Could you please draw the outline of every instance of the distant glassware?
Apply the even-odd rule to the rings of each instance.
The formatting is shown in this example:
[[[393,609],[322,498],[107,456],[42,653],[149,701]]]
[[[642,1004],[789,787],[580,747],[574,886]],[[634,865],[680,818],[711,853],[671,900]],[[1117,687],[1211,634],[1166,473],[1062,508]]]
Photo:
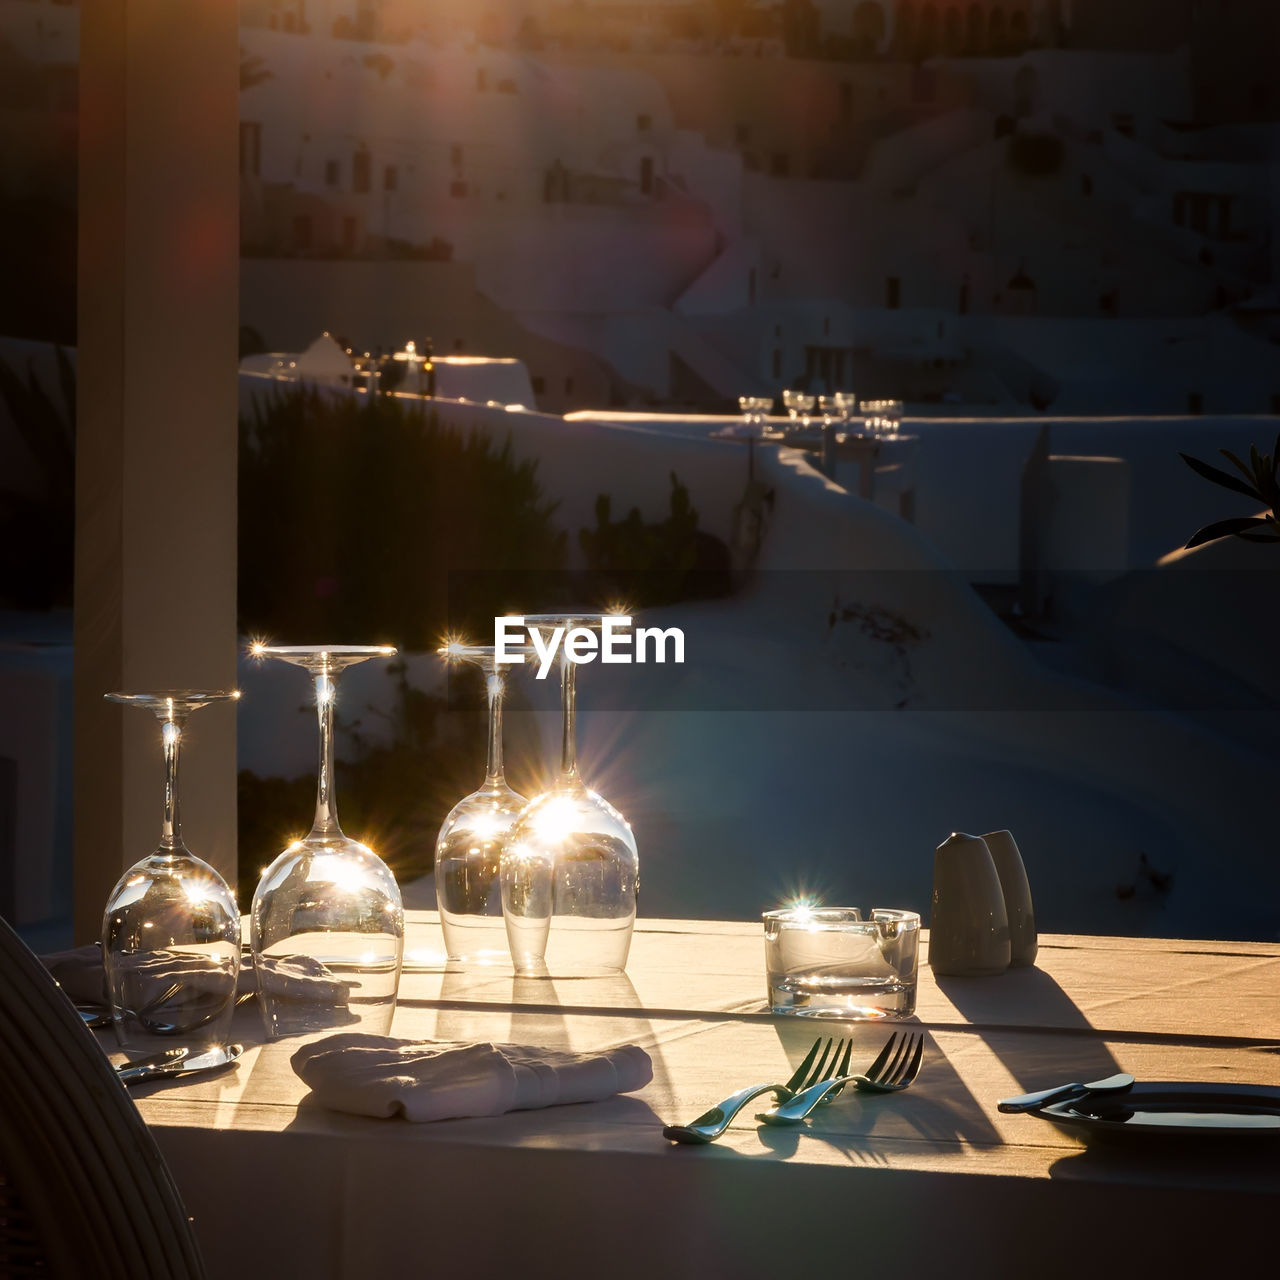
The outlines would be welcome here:
[[[782,392],[782,403],[790,419],[788,430],[794,430],[798,423],[799,405],[798,401],[802,393],[792,389],[787,389]]]
[[[807,430],[812,424],[812,415],[816,407],[820,410],[824,400],[830,409],[835,397],[821,397],[798,390],[790,390],[783,393],[783,401],[790,420],[786,430],[792,432]]]
[[[836,391],[832,397],[838,413],[841,426],[847,428],[850,424],[853,414],[857,407],[857,397],[852,391]]]
[[[903,410],[903,401],[895,399],[863,401],[860,409],[866,418],[866,428],[874,437],[893,439],[899,434]]]
[[[107,693],[106,700],[151,710],[161,722],[165,765],[164,813],[159,847],[123,874],[106,903],[101,936],[107,990],[114,1030],[121,1046],[132,1058],[183,1045],[198,1053],[228,1042],[240,964],[241,940],[239,912],[232,892],[217,870],[190,852],[182,839],[179,817],[178,768],[182,729],[190,713],[211,703],[238,700],[239,691],[176,690],[144,693]]]
[[[839,416],[839,408],[835,396],[827,395],[820,395],[817,399],[817,407],[822,419],[823,428],[832,427]]]
[[[391,646],[253,646],[253,656],[278,658],[307,669],[314,678],[320,737],[317,803],[310,834],[291,843],[263,873],[251,906],[251,940],[264,1026],[271,1038],[342,1027],[384,1035],[390,1030],[401,970],[404,934],[403,900],[391,870],[371,848],[344,835],[338,823],[334,793],[333,739],[337,675],[347,667],[371,658],[395,656]]]
[[[794,395],[794,404],[799,416],[801,430],[807,430],[811,424],[811,415],[816,403],[816,396],[800,392]]]
[[[903,410],[903,402],[899,399],[890,399],[883,402],[882,414],[888,425],[887,438],[896,438],[900,433]]]
[[[495,647],[451,643],[439,651],[449,663],[465,662],[479,667],[484,674],[488,699],[488,746],[486,776],[481,787],[455,804],[440,828],[435,851],[435,880],[437,900],[448,960],[486,964],[507,961],[509,955],[502,915],[500,860],[504,839],[528,800],[509,786],[504,776],[502,754],[502,713],[506,668],[494,663]]]
[[[739,406],[743,416],[743,420],[747,435],[760,435],[763,431],[766,417],[773,407],[773,397],[749,396],[738,396]]]
[[[561,769],[555,785],[529,803],[511,830],[501,857],[502,903],[510,951],[518,975],[573,976],[624,971],[635,920],[639,879],[637,846],[629,823],[616,809],[581,781],[576,762],[576,664],[562,657],[561,664],[563,726]],[[556,614],[525,617],[527,626],[601,629],[601,615]]]

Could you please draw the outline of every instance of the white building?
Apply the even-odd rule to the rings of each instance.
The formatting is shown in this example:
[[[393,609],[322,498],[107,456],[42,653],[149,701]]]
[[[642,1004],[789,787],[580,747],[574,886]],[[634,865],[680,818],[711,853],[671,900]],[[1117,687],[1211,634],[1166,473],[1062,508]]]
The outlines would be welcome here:
[[[680,5],[586,6],[602,32],[631,21],[638,40],[627,52],[573,51],[520,36],[523,15],[552,22],[563,8],[550,1],[515,7],[497,27],[466,4],[413,5],[346,0],[261,0],[246,6],[243,48],[252,76],[242,95],[241,158],[247,255],[462,263],[475,290],[539,341],[609,364],[624,398],[725,398],[806,378],[819,387],[857,378],[859,391],[987,405],[1024,402],[1029,389],[1089,405],[1143,364],[1142,379],[1120,397],[1139,406],[1269,409],[1272,403],[1256,312],[1274,277],[1277,231],[1276,127],[1263,125],[1192,129],[1194,76],[1188,50],[1076,49],[1078,7],[1048,0],[987,0],[967,5],[896,0],[823,0],[819,31],[855,41],[859,54],[843,63],[726,46],[693,54],[643,44]],[[18,49],[74,57],[75,8],[0,0]],[[566,405],[603,382],[558,354],[551,373],[524,347],[523,355],[538,386],[556,386]],[[1034,336],[1067,319],[1097,365],[1085,388],[1078,361],[1038,363],[1053,347]],[[1195,361],[1139,362],[1113,326],[1120,319],[1151,342],[1191,343]],[[1252,307],[1250,323],[1190,323],[1168,339],[1167,323]],[[300,318],[294,332],[352,323],[328,313]],[[984,322],[1018,316],[1024,339],[1009,347],[1015,327]],[[252,288],[245,293],[246,324],[258,324]],[[474,322],[449,328],[454,347]]]

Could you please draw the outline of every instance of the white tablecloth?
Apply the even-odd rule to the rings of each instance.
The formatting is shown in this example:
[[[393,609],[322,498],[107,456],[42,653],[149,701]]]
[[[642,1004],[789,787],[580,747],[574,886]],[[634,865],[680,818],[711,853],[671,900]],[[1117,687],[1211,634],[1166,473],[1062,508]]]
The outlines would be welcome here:
[[[639,925],[626,978],[553,982],[516,979],[507,971],[405,974],[393,1033],[402,1036],[534,1043],[581,1050],[635,1041],[654,1057],[655,1079],[641,1094],[581,1106],[427,1125],[339,1116],[303,1102],[307,1091],[288,1065],[292,1044],[250,1045],[237,1070],[134,1093],[170,1162],[213,1273],[246,1277],[566,1275],[640,1277],[846,1274],[856,1266],[891,1266],[906,1274],[1048,1276],[1096,1269],[1183,1275],[1193,1256],[1245,1259],[1268,1240],[1280,1185],[1280,1143],[1241,1153],[1091,1149],[1039,1119],[997,1113],[996,1100],[1014,1093],[1127,1069],[1140,1078],[1280,1083],[1280,945],[1044,936],[1037,968],[982,980],[947,980],[944,991],[923,968],[917,1018],[928,1034],[922,1074],[910,1091],[884,1099],[849,1094],[801,1130],[758,1128],[749,1109],[714,1148],[673,1147],[660,1137],[662,1122],[690,1119],[738,1086],[787,1076],[819,1031],[855,1036],[854,1061],[870,1061],[893,1027],[774,1017],[766,1013],[759,925],[648,920]],[[434,915],[411,913],[410,947],[439,947]],[[247,1041],[258,1034],[253,1003],[239,1009],[237,1034]]]

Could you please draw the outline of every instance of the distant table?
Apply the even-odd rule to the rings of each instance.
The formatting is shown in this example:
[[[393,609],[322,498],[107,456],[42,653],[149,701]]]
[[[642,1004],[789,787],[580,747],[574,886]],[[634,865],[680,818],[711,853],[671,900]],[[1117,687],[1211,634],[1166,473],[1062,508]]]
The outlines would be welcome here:
[[[910,473],[919,436],[907,434],[881,437],[852,433],[839,435],[834,444],[834,455],[837,460],[849,460],[859,467],[859,495],[867,501],[874,501],[877,473],[885,471],[901,471],[905,479],[898,489],[899,512],[903,519],[913,522],[915,517],[915,480]],[[823,453],[823,441],[812,436],[789,441],[783,439],[776,442],[819,454]]]
[[[878,1276],[1182,1275],[1199,1259],[1235,1266],[1275,1255],[1274,1217],[1280,1201],[1280,1145],[1266,1141],[1245,1152],[1086,1148],[1045,1121],[997,1113],[998,1098],[1072,1079],[1089,1080],[1127,1069],[1140,1078],[1280,1083],[1280,945],[1058,936],[1042,937],[1038,966],[993,979],[936,981],[923,967],[917,1019],[928,1034],[922,1074],[910,1091],[890,1097],[845,1096],[801,1130],[757,1128],[749,1110],[715,1147],[672,1147],[660,1137],[662,1122],[690,1119],[743,1083],[786,1078],[819,1032],[855,1036],[854,1061],[868,1064],[895,1025],[821,1023],[765,1013],[761,931],[756,924],[647,920],[638,927],[626,977],[570,981],[515,979],[508,970],[405,974],[393,1032],[398,1036],[522,1042],[583,1050],[636,1041],[653,1055],[655,1079],[642,1093],[601,1103],[422,1126],[345,1116],[315,1108],[288,1064],[292,1044],[252,1045],[235,1071],[135,1091],[193,1216],[211,1276],[403,1276],[779,1277],[820,1280],[881,1267]],[[421,952],[441,945],[434,913],[410,913],[409,946]],[[257,1038],[254,1003],[237,1011],[239,1038]]]
[[[875,501],[877,480],[894,474],[897,481],[899,514],[910,523],[915,520],[915,493],[914,458],[919,436],[902,432],[892,436],[877,436],[838,430],[831,443],[831,454],[837,462],[850,461],[859,468],[858,495],[868,501]],[[787,433],[788,418],[767,419],[765,435],[753,436],[746,432],[740,419],[727,421],[710,434],[715,438],[738,442],[778,445],[824,456],[823,428],[817,427]],[[717,418],[707,418],[708,423],[722,421]]]

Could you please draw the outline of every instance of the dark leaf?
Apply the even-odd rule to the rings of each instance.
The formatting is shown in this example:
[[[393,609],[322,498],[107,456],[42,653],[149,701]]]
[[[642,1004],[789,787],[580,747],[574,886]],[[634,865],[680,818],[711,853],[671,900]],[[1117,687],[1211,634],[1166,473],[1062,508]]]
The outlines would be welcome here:
[[[1226,472],[1184,453],[1179,453],[1184,461],[1197,473],[1216,484],[1247,496],[1259,502],[1263,501],[1262,496],[1255,487],[1240,480]]]
[[[1280,534],[1262,532],[1258,533],[1242,532],[1235,535],[1245,541],[1264,543],[1280,543]]]
[[[1262,460],[1258,480],[1258,488],[1266,504],[1274,510],[1280,506],[1280,484],[1276,480],[1275,459],[1270,455],[1265,455]]]
[[[1235,453],[1227,449],[1223,448],[1218,451],[1231,461],[1234,466],[1238,469],[1246,481],[1252,484],[1255,478],[1252,472]]]
[[[1268,522],[1264,517],[1238,517],[1212,523],[1198,530],[1186,544],[1186,549],[1191,549],[1202,544],[1228,536],[1250,532],[1259,533],[1266,529]]]

